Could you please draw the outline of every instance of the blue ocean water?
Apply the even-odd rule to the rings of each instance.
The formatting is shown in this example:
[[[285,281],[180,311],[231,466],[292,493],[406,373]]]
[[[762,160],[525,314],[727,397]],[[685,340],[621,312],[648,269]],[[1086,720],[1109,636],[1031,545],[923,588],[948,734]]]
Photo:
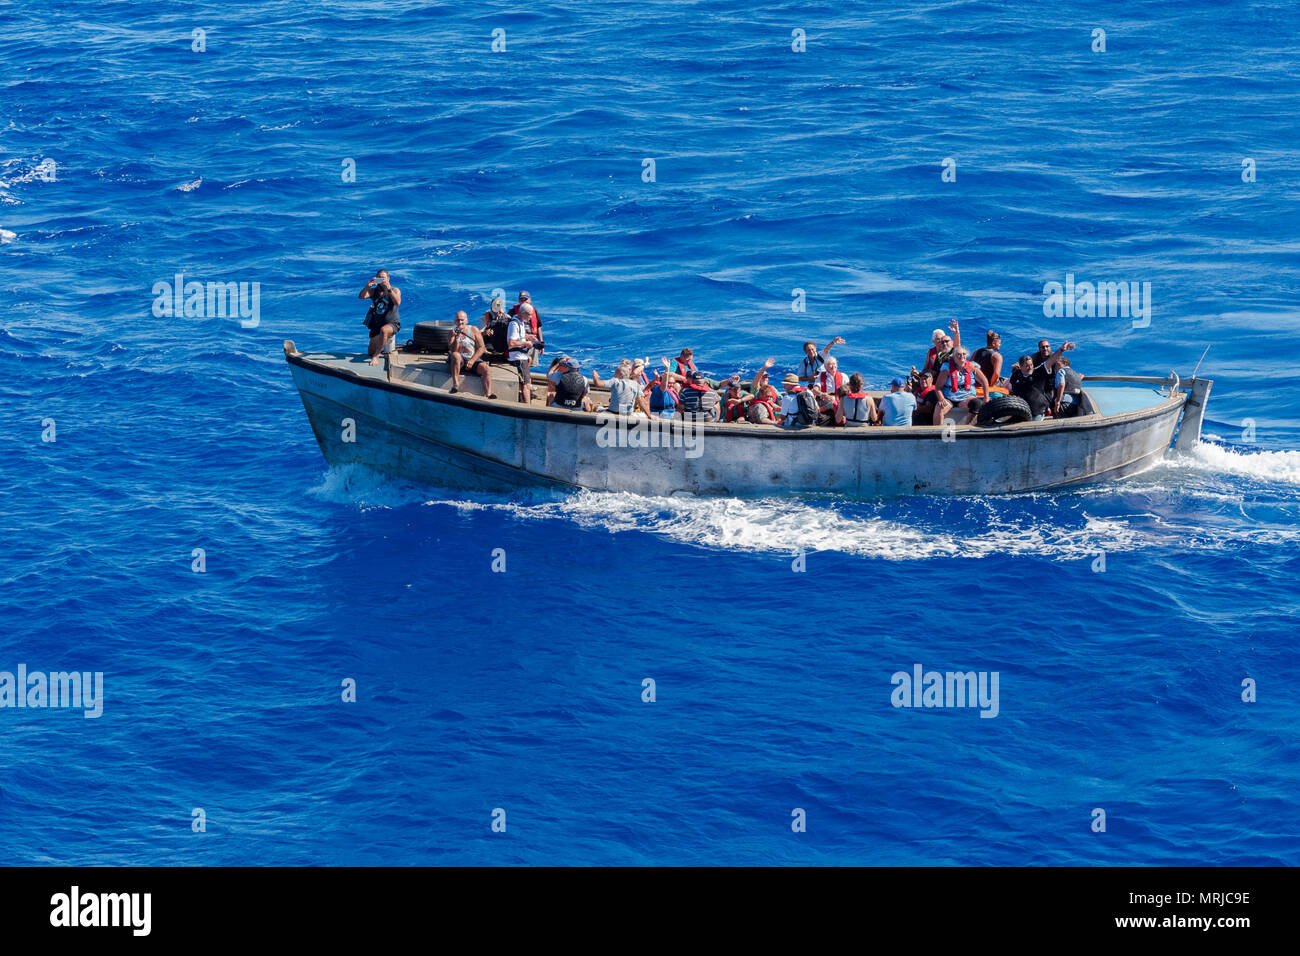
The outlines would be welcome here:
[[[86,4],[55,1],[0,8],[0,348],[1,436],[0,669],[103,671],[103,717],[56,709],[0,709],[0,862],[93,864],[519,864],[1300,864],[1300,671],[1294,647],[1300,553],[1300,385],[1290,351],[1300,326],[1300,140],[1295,125],[1299,13],[1288,3],[787,3],[661,2],[429,5],[416,3]],[[804,339],[843,335],[841,365],[878,385],[922,358],[931,328],[960,317],[968,344],[997,328],[1011,353],[1071,337],[1081,371],[1159,375],[1196,366],[1215,380],[1205,444],[1194,454],[1117,485],[995,499],[697,501],[596,494],[467,496],[324,465],[280,353],[286,337],[305,349],[365,348],[356,289],[381,265],[403,290],[403,324],[483,309],[492,288],[532,291],[552,343],[600,367],[692,346],[706,371],[751,370],[769,354],[789,370]],[[892,673],[922,667],[999,672],[1000,714],[891,707]],[[1044,318],[1042,286],[1066,278],[1153,283],[1149,326],[1121,318]],[[258,321],[154,316],[154,285],[174,277],[260,284]]]

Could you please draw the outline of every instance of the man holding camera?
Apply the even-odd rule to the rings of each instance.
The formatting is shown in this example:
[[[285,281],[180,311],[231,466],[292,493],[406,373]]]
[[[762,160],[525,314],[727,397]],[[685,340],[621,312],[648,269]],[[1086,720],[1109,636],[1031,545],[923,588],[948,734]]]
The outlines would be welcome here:
[[[379,363],[379,356],[400,329],[399,310],[401,299],[401,290],[391,285],[388,270],[380,268],[359,292],[358,299],[371,299],[371,305],[364,321],[370,333],[368,351],[369,365],[374,366]]]
[[[534,349],[540,344],[539,337],[528,331],[527,314],[522,307],[513,319],[508,322],[507,335],[508,359],[517,372],[520,380],[520,403],[530,404],[534,393],[531,386],[531,367],[533,363]]]

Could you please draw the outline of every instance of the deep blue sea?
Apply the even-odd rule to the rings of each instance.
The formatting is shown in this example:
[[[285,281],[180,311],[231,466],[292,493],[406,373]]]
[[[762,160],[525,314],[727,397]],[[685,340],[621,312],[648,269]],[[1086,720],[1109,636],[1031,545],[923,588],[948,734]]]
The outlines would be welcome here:
[[[0,708],[0,862],[15,864],[1300,864],[1300,668],[1296,648],[1300,554],[1300,131],[1300,13],[1292,2],[753,4],[729,2],[100,4],[25,0],[0,6],[0,489],[0,670],[103,672],[103,711]],[[803,340],[843,335],[841,365],[877,386],[922,359],[931,329],[958,317],[969,345],[999,329],[1011,354],[1070,337],[1081,372],[1162,375],[1195,367],[1216,381],[1199,450],[1121,483],[1021,497],[850,501],[648,499],[610,494],[471,496],[325,465],[281,355],[285,338],[305,349],[365,349],[357,289],[382,265],[403,291],[402,324],[484,310],[492,289],[532,292],[552,344],[607,372],[622,356],[671,354],[690,344],[706,372],[794,367]],[[999,672],[1000,710],[893,708],[891,675],[913,668]],[[1044,318],[1044,286],[1066,278],[1151,283],[1151,318]],[[258,321],[154,315],[154,286],[180,272],[188,280],[259,283]]]

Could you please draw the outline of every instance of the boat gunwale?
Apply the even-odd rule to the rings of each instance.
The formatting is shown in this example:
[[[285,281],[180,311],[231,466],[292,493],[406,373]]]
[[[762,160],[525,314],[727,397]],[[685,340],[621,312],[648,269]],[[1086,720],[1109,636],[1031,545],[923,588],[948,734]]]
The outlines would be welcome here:
[[[655,419],[669,425],[672,430],[688,428],[708,434],[765,440],[914,440],[943,435],[955,428],[966,438],[993,440],[1024,435],[1039,436],[1120,426],[1162,416],[1181,407],[1188,400],[1184,390],[1193,383],[1189,381],[1162,402],[1146,408],[1110,416],[1092,415],[1060,421],[1047,420],[992,427],[973,425],[925,425],[900,428],[841,428],[830,426],[813,426],[795,429],[746,423],[702,422]],[[648,421],[642,417],[622,416],[606,412],[559,411],[546,406],[538,407],[466,394],[452,395],[433,386],[374,377],[312,359],[296,349],[291,352],[286,344],[285,356],[288,363],[312,372],[351,381],[364,386],[406,395],[424,400],[513,418],[572,424],[601,428],[624,422]],[[1148,377],[1105,376],[1111,381]],[[332,355],[350,355],[354,353],[320,353]]]

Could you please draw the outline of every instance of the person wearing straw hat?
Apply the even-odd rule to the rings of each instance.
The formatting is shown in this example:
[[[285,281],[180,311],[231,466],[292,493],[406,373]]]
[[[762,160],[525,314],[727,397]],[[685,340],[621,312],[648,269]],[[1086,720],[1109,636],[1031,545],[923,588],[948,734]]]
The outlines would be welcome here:
[[[799,376],[791,372],[785,375],[782,380],[783,390],[781,397],[780,413],[780,423],[784,425],[793,423],[797,419],[798,409],[798,393],[805,390],[800,384]]]

